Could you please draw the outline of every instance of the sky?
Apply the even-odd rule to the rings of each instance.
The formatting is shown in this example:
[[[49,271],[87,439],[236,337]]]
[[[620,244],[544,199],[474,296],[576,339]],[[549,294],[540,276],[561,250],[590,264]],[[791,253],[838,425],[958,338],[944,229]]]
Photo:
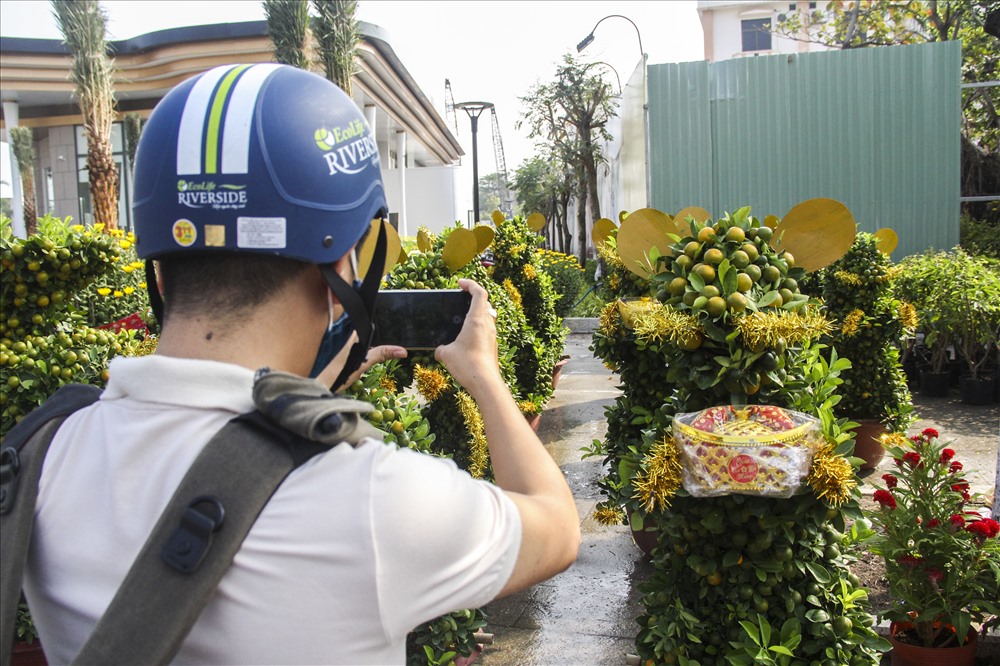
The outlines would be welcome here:
[[[632,21],[613,17],[599,23],[594,40],[582,54],[587,60],[607,62],[625,82],[640,61],[640,40],[651,64],[703,60],[703,35],[694,0],[573,0],[551,1],[502,0],[399,1],[393,0],[359,0],[358,19],[383,27],[395,52],[435,108],[444,116],[445,78],[450,80],[455,102],[481,101],[494,102],[509,175],[534,152],[526,131],[515,128],[525,106],[519,101],[535,83],[550,81],[563,54],[576,51],[576,46],[595,26],[600,18],[619,13]],[[110,39],[125,39],[158,30],[191,25],[264,20],[262,5],[256,0],[102,0],[108,13]],[[0,5],[0,33],[4,36],[62,39],[46,0],[1,0]],[[490,126],[483,120],[478,135],[480,176],[496,171]],[[471,122],[461,113],[458,118],[459,140],[465,152],[464,166],[471,160]],[[9,182],[8,151],[4,149],[1,179]],[[601,68],[616,88],[614,73],[608,68]]]

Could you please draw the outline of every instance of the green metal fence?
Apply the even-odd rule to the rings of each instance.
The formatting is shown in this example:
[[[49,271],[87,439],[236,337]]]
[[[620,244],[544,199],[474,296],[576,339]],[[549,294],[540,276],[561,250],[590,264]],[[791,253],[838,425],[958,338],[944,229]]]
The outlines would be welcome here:
[[[652,207],[672,213],[688,205],[700,205],[716,216],[748,204],[756,215],[784,215],[796,202],[815,197],[830,197],[846,203],[863,231],[892,228],[901,238],[894,259],[929,248],[950,248],[959,242],[961,83],[961,47],[959,41],[917,45],[744,58],[716,63],[700,62],[654,65],[649,70]]]

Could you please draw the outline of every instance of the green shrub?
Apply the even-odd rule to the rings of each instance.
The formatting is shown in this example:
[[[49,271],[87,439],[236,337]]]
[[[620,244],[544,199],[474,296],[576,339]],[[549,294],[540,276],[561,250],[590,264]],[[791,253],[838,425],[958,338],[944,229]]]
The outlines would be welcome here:
[[[552,281],[553,288],[557,296],[555,307],[558,317],[566,317],[581,295],[585,287],[587,281],[576,257],[545,249],[541,249],[538,254],[539,265],[548,274]]]
[[[960,223],[960,245],[968,253],[972,255],[980,255],[994,259],[1000,260],[1000,228],[997,224],[975,219],[967,215],[962,215]]]
[[[24,416],[47,399],[61,385],[72,382],[103,386],[107,379],[107,360],[118,354],[140,354],[149,351],[149,345],[137,340],[132,332],[113,333],[92,328],[88,312],[82,309],[76,297],[113,272],[121,252],[116,239],[96,229],[87,229],[52,218],[41,221],[40,232],[26,239],[15,238],[10,232],[9,220],[0,221],[0,298],[5,306],[0,324],[0,433],[5,433]]]
[[[851,361],[851,367],[841,374],[848,389],[835,409],[835,414],[853,419],[874,419],[882,422],[890,432],[904,432],[912,421],[912,400],[900,361],[900,353],[906,333],[913,335],[917,323],[913,305],[893,297],[891,286],[893,268],[888,257],[877,249],[877,239],[871,234],[859,231],[852,246],[844,256],[823,270],[821,276],[826,312],[835,325],[828,338],[840,357]]]

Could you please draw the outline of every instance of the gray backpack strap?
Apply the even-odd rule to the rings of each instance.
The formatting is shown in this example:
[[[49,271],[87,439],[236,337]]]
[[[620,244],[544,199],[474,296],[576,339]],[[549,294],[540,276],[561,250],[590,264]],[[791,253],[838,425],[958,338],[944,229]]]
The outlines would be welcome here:
[[[217,587],[263,507],[287,475],[299,464],[341,442],[357,445],[364,436],[382,437],[362,416],[373,408],[365,403],[332,395],[318,383],[282,373],[258,373],[253,395],[259,411],[232,419],[205,447],[174,494],[102,618],[73,662],[80,664],[159,664],[171,661]]]
[[[38,486],[44,459],[55,432],[69,415],[97,400],[102,392],[97,387],[85,385],[66,385],[9,431],[0,445],[0,633],[3,638],[0,660],[3,666],[9,666],[13,647],[9,639],[14,635],[16,615],[21,596],[21,587],[30,545]]]

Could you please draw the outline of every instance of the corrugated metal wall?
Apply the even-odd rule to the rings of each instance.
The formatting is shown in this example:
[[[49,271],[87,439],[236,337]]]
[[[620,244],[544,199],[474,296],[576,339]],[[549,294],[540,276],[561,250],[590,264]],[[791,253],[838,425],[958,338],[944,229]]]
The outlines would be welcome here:
[[[689,205],[701,205],[717,216],[748,204],[757,216],[784,215],[796,202],[815,197],[830,197],[846,203],[863,231],[891,228],[901,237],[894,259],[929,248],[950,248],[959,242],[961,78],[961,49],[959,41],[918,45],[745,58],[716,63],[699,62],[650,66],[649,70],[652,206],[671,213]]]

